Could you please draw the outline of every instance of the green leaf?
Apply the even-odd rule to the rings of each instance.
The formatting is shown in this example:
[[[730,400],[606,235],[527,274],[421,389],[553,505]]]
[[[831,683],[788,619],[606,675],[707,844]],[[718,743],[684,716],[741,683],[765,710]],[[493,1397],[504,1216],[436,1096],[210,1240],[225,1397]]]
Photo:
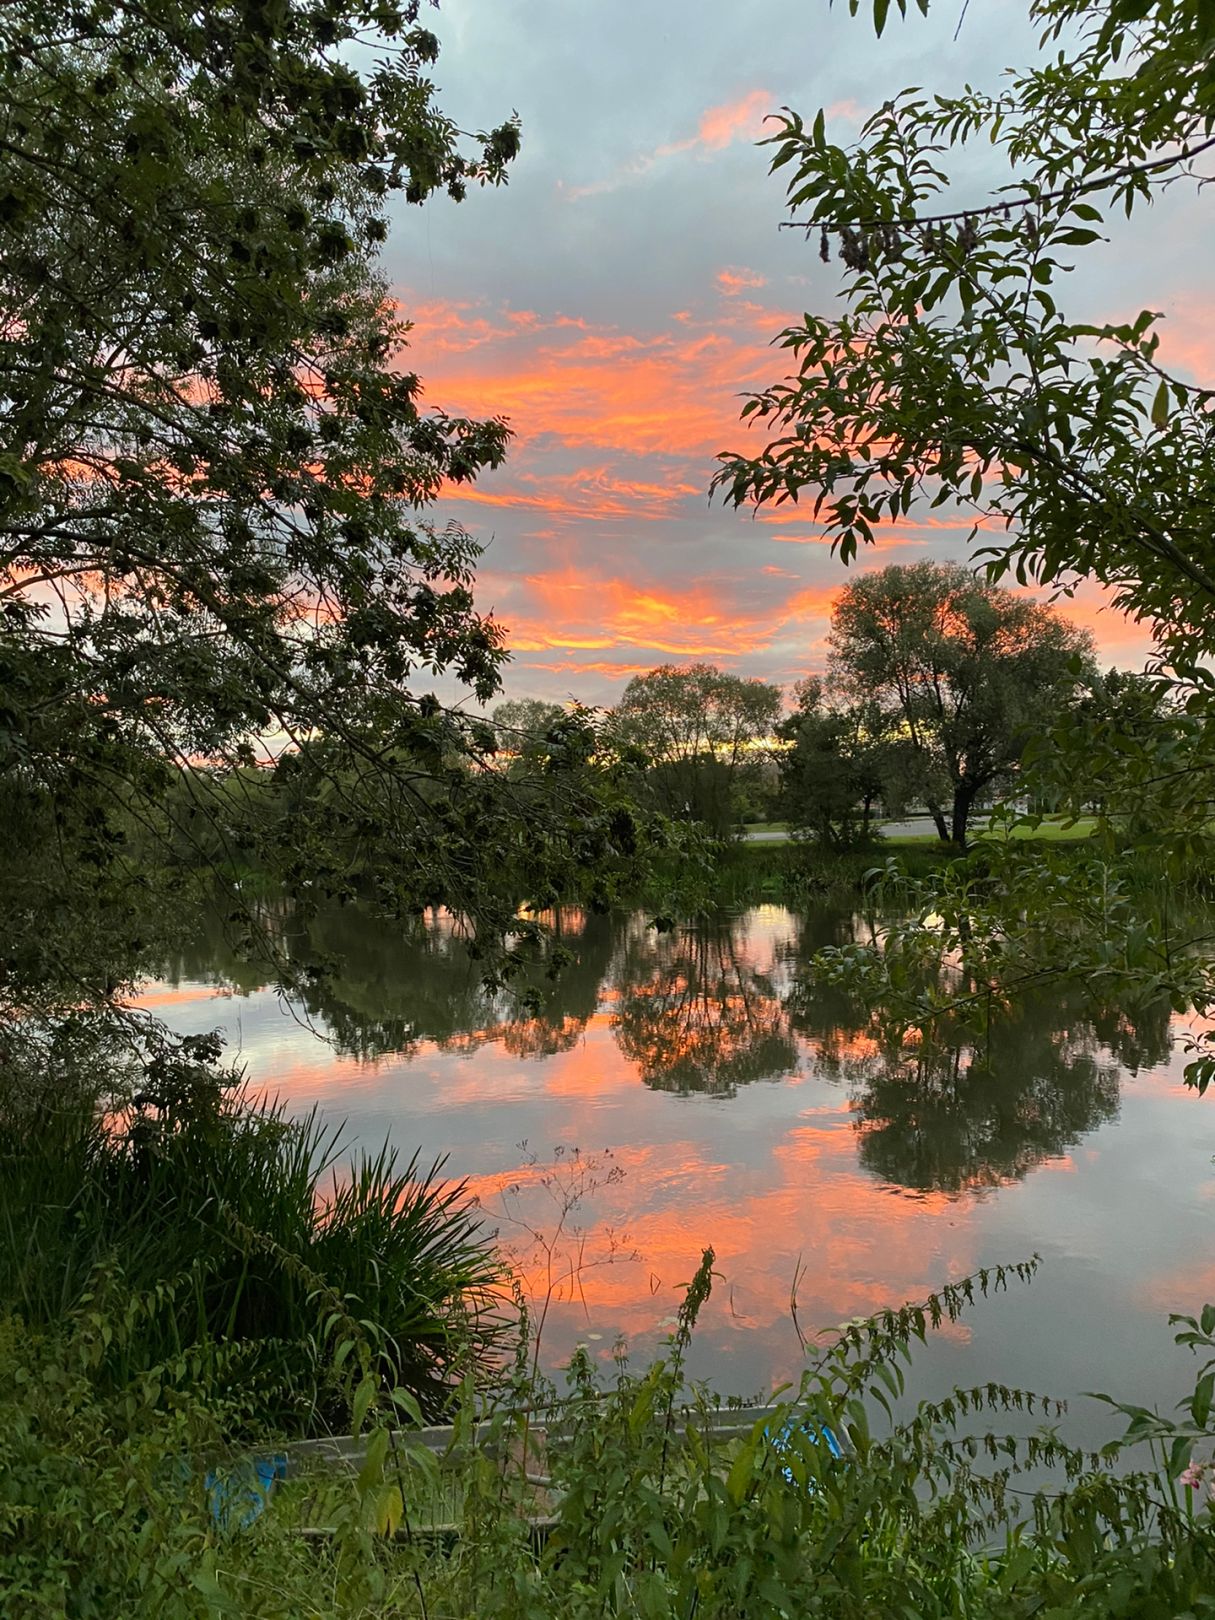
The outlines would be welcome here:
[[[1215,1393],[1215,1372],[1208,1372],[1198,1380],[1192,1399],[1191,1408],[1194,1421],[1199,1427],[1205,1427],[1211,1411],[1213,1393]]]
[[[747,1492],[754,1474],[755,1454],[755,1439],[751,1438],[743,1442],[727,1476],[726,1489],[731,1500],[736,1504],[741,1503]]]
[[[400,1487],[395,1483],[387,1483],[380,1495],[376,1506],[375,1521],[376,1530],[379,1535],[391,1537],[395,1535],[402,1521],[404,1514],[404,1501]]]
[[[356,1436],[361,1432],[370,1407],[377,1393],[377,1381],[371,1374],[367,1374],[359,1383],[352,1405],[352,1432]]]
[[[390,1443],[390,1434],[388,1428],[379,1428],[373,1432],[369,1441],[358,1477],[358,1488],[361,1493],[366,1493],[376,1486],[382,1477]]]

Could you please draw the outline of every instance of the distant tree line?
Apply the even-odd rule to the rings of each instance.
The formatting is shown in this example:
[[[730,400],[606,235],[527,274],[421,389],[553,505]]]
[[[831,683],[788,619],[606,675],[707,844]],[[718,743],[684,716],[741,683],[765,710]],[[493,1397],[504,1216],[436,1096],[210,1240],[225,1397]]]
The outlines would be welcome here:
[[[879,815],[894,818],[922,805],[943,842],[966,848],[976,807],[1014,789],[1028,753],[1041,753],[1054,727],[1090,724],[1115,712],[1123,721],[1158,727],[1163,715],[1154,683],[1148,677],[1097,669],[1091,636],[1053,608],[987,582],[958,564],[928,562],[867,572],[844,587],[833,608],[826,669],[797,681],[787,715],[780,687],[706,664],[662,665],[629,681],[616,707],[597,717],[594,733],[617,767],[627,769],[639,801],[675,819],[696,821],[723,836],[747,820],[785,819],[797,834],[831,849],[853,848],[873,837]],[[509,769],[528,774],[568,753],[570,728],[586,724],[589,711],[531,699],[504,703],[494,713],[497,741]]]

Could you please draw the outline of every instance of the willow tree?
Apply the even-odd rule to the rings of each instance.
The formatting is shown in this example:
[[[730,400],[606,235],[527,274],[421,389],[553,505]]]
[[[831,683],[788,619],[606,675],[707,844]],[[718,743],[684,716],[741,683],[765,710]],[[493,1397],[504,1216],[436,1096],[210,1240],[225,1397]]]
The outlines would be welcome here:
[[[1063,716],[1095,676],[1091,638],[1052,610],[981,581],[960,566],[927,562],[907,567],[893,565],[850,582],[835,601],[830,639],[832,669],[845,689],[859,699],[867,698],[887,717],[886,729],[902,728],[915,780],[921,783],[941,837],[965,849],[975,802],[1014,780],[1028,741],[1045,721]],[[949,800],[948,821],[933,792],[936,783]]]
[[[780,336],[793,370],[745,402],[744,413],[768,438],[759,454],[723,456],[715,483],[737,504],[806,500],[846,562],[890,526],[934,507],[965,523],[992,578],[1066,589],[1090,579],[1156,634],[1163,678],[1179,686],[1193,721],[1182,760],[1170,728],[1125,747],[1107,730],[1088,742],[1119,754],[1118,793],[1105,802],[1112,817],[1130,801],[1155,826],[1154,849],[1173,852],[1179,873],[1208,858],[1215,736],[1211,715],[1215,678],[1207,661],[1215,636],[1214,389],[1169,365],[1152,309],[1125,320],[1066,307],[1063,271],[1110,253],[1105,220],[1115,214],[1148,231],[1147,209],[1166,187],[1201,198],[1202,155],[1215,147],[1215,18],[1205,0],[1031,0],[1028,12],[1048,50],[1028,68],[1009,71],[999,94],[901,92],[884,101],[848,146],[833,139],[824,111],[808,120],[789,110],[771,137],[773,167],[788,173],[789,226],[805,232],[808,249],[840,272],[839,308],[808,316]],[[1128,973],[1173,975],[1203,999],[1212,993],[1205,976],[1181,969],[1167,939],[1146,943],[1125,946]],[[1089,944],[1067,929],[1071,965],[1110,945],[1106,919]],[[1081,792],[1088,772],[1080,758],[1054,777],[1063,797]],[[972,147],[1000,169],[990,190],[976,190]],[[876,0],[875,20],[880,33],[890,4]]]
[[[662,810],[671,816],[696,819],[721,834],[729,833],[738,820],[743,779],[756,772],[780,715],[781,689],[758,680],[735,675],[704,662],[685,665],[661,665],[630,680],[610,718],[609,730],[619,743],[638,751],[648,764],[648,786]]]
[[[501,928],[515,912],[521,873],[543,891],[556,867],[582,871],[611,856],[613,835],[595,803],[549,814],[486,768],[494,736],[445,707],[427,688],[443,674],[483,701],[495,693],[505,652],[501,629],[477,612],[470,589],[479,547],[458,527],[426,516],[443,491],[501,463],[509,435],[503,419],[473,420],[427,405],[408,353],[409,320],[385,283],[377,258],[396,210],[504,181],[521,139],[514,118],[470,136],[439,106],[428,74],[439,47],[418,6],[334,0],[19,0],[0,9],[0,787],[8,834],[2,997],[19,1024],[29,1008],[104,1003],[139,964],[167,905],[150,899],[165,845],[265,863],[295,886],[348,894],[355,877],[398,911],[442,901]],[[262,763],[279,760],[274,791]]]

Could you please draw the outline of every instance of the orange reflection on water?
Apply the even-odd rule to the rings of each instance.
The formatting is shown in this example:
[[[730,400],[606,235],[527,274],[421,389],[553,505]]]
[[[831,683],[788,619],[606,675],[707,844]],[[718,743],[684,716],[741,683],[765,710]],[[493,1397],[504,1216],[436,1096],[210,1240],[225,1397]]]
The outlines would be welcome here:
[[[157,984],[141,989],[137,997],[125,1005],[139,1009],[162,1009],[172,1006],[187,1006],[192,1004],[231,1000],[230,993],[221,987],[202,988],[194,984],[183,988],[167,984]]]
[[[1103,1013],[1092,1025],[1075,999],[1003,1012],[981,1052],[959,1038],[901,1044],[815,969],[813,953],[825,944],[864,936],[863,922],[840,912],[796,916],[776,905],[658,936],[642,916],[603,918],[568,913],[549,919],[571,950],[571,964],[551,983],[545,1011],[521,1013],[518,999],[483,990],[442,919],[416,941],[364,918],[348,941],[348,975],[314,1011],[360,1055],[344,1056],[277,1016],[268,993],[250,999],[249,1052],[256,1080],[300,1111],[319,1101],[375,1149],[387,1128],[403,1152],[451,1150],[450,1173],[469,1173],[491,1230],[510,1243],[532,1300],[550,1297],[544,1355],[551,1363],[585,1335],[601,1351],[621,1333],[643,1353],[663,1334],[706,1245],[714,1248],[719,1279],[700,1328],[721,1387],[788,1376],[802,1358],[792,1311],[806,1334],[924,1295],[991,1259],[991,1218],[1031,1175],[1065,1197],[1085,1167],[1083,1139],[1118,1113],[1118,1060],[1140,1068],[1158,1061],[1167,1026]],[[213,999],[203,987],[169,994],[215,1021]],[[384,1041],[361,1036],[357,1021],[369,1008]],[[1164,1069],[1139,1088],[1141,1096],[1171,1084]]]
[[[746,1332],[764,1347],[772,1380],[793,1374],[801,1356],[790,1307],[796,1279],[798,1320],[807,1335],[925,1294],[974,1268],[978,1251],[966,1206],[945,1194],[899,1197],[858,1171],[846,1114],[829,1122],[798,1125],[763,1162],[750,1167],[708,1159],[695,1141],[621,1148],[601,1164],[582,1158],[577,1174],[592,1188],[561,1224],[563,1190],[574,1186],[573,1160],[553,1161],[472,1182],[489,1218],[509,1244],[514,1232],[514,1261],[537,1308],[552,1285],[549,1313],[550,1354],[560,1354],[584,1334],[641,1341],[664,1330],[706,1246],[713,1246],[718,1281],[702,1327],[715,1340]],[[611,1169],[617,1178],[608,1185],[595,1185]],[[544,1241],[535,1241],[524,1227],[532,1226]]]

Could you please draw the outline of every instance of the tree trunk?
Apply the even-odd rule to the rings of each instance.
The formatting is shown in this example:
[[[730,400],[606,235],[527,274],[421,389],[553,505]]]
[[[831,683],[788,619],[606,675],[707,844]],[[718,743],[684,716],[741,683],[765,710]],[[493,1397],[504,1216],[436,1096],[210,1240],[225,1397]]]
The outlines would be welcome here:
[[[967,840],[968,823],[975,796],[975,789],[964,783],[955,789],[953,800],[952,823],[952,841],[963,851],[968,847]]]
[[[928,806],[929,812],[935,824],[940,840],[944,843],[950,842],[950,831],[943,810],[938,806],[930,802]]]

